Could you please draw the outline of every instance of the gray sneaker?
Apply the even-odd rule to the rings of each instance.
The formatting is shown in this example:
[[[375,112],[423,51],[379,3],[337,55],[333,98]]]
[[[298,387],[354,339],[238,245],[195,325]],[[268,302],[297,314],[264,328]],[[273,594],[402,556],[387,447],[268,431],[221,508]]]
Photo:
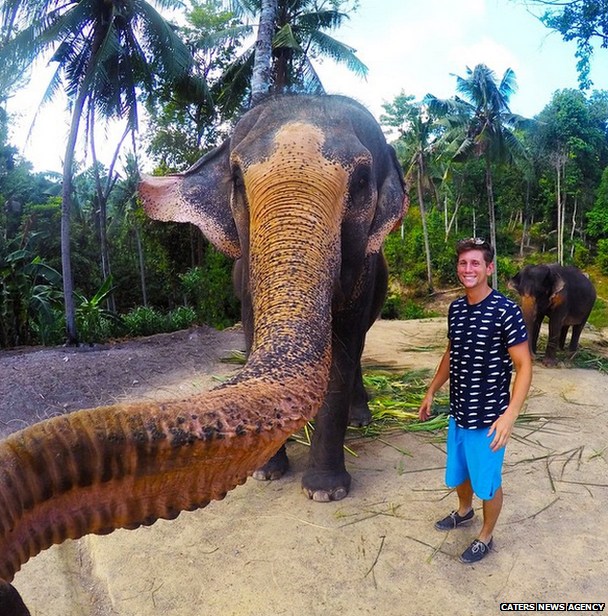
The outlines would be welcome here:
[[[435,523],[435,529],[442,531],[447,531],[452,530],[456,528],[469,522],[474,516],[474,510],[472,509],[468,513],[461,517],[456,511],[452,511],[449,515]]]

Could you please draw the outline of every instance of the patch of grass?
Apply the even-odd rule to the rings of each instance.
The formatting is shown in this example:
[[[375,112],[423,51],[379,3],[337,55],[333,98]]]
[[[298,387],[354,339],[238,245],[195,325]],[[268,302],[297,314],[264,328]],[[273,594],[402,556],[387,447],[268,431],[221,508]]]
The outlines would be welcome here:
[[[598,267],[588,265],[585,269],[596,289],[597,297],[595,304],[588,320],[588,323],[599,329],[603,328],[608,326],[608,277],[602,274]]]
[[[587,369],[593,369],[608,375],[608,358],[588,348],[583,347],[579,347],[576,353],[571,360],[575,367]]]

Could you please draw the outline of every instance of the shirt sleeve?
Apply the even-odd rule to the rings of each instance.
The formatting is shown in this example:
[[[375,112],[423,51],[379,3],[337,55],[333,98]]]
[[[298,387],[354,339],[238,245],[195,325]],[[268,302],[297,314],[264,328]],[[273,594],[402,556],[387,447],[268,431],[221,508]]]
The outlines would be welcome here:
[[[503,338],[507,348],[519,344],[528,340],[528,337],[523,315],[519,306],[513,302],[509,302],[506,307],[503,323]]]

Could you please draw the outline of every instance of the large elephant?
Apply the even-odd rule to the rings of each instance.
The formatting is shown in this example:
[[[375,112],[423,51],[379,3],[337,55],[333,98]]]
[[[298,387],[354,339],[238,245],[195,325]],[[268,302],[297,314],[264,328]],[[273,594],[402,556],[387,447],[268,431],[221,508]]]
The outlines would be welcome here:
[[[553,366],[556,362],[556,349],[564,350],[568,328],[573,327],[568,351],[573,354],[577,349],[582,330],[595,303],[596,291],[588,277],[575,267],[551,264],[526,266],[510,280],[509,287],[518,292],[521,297],[522,310],[528,334],[532,355],[536,354],[540,328],[545,317],[549,318],[549,335],[543,364]]]
[[[140,189],[149,215],[160,219],[194,222],[220,250],[241,261],[238,270],[249,354],[246,365],[234,379],[205,395],[167,403],[137,403],[81,411],[44,421],[12,435],[0,443],[0,584],[0,615],[26,613],[10,583],[23,563],[50,545],[91,533],[107,533],[117,528],[133,528],[206,505],[212,499],[220,499],[266,463],[292,434],[317,414],[317,427],[303,484],[308,495],[319,500],[338,499],[347,494],[351,480],[345,469],[342,447],[353,388],[359,384],[361,355],[366,331],[379,311],[386,287],[386,268],[381,252],[382,241],[406,211],[407,197],[401,170],[377,123],[363,107],[346,97],[301,97],[272,98],[247,113],[237,124],[231,139],[204,157],[186,173],[168,178],[145,178]]]

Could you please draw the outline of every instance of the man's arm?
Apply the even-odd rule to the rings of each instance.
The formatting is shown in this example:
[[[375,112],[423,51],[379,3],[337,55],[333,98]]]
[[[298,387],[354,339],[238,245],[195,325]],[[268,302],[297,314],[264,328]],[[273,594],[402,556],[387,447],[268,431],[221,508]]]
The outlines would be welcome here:
[[[445,383],[449,379],[450,369],[450,343],[448,342],[447,348],[441,360],[434,377],[428,389],[419,409],[419,418],[422,422],[428,419],[432,412],[432,404],[434,395]]]
[[[528,340],[508,348],[508,351],[514,366],[516,372],[511,397],[510,403],[506,410],[492,425],[487,436],[495,435],[490,446],[492,451],[496,451],[505,446],[510,438],[514,424],[522,408],[528,393],[532,379],[532,363]]]

